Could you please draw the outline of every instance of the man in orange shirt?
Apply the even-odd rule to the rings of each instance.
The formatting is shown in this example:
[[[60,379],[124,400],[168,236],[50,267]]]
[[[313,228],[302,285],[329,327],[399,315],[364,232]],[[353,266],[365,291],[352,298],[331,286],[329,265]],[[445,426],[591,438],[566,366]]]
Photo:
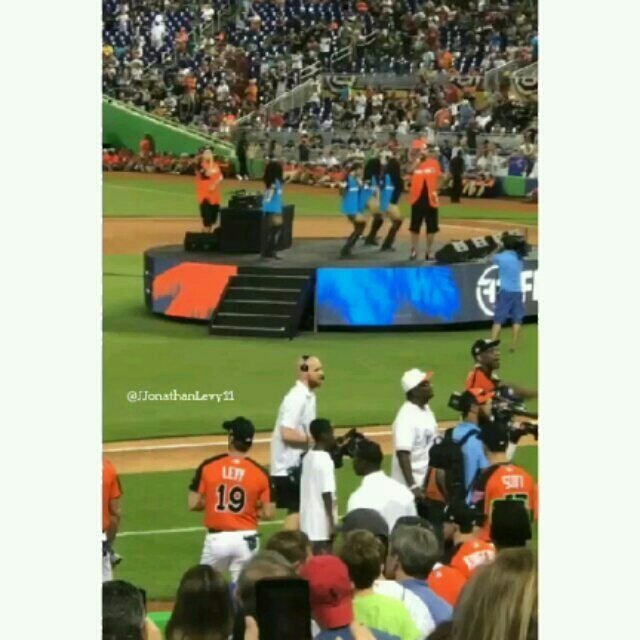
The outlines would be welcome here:
[[[442,171],[436,155],[436,151],[433,146],[429,146],[426,151],[420,153],[420,163],[413,172],[411,180],[410,195],[410,201],[412,206],[410,230],[411,234],[411,249],[410,260],[415,260],[417,256],[420,230],[424,220],[426,227],[426,249],[425,260],[430,260],[430,251],[434,243],[435,235],[439,230],[438,219],[438,208],[439,204],[438,193],[442,183]]]
[[[114,465],[108,460],[103,457],[102,486],[102,534],[103,548],[102,552],[103,566],[103,582],[113,580],[113,566],[121,560],[111,549],[119,527],[121,517],[120,500],[122,492],[118,476]]]
[[[509,443],[509,432],[507,427],[495,422],[491,422],[484,425],[479,437],[484,446],[484,452],[491,466],[479,472],[472,486],[472,502],[480,513],[484,514],[484,521],[481,537],[485,540],[489,541],[494,503],[501,500],[521,500],[533,519],[537,518],[538,501],[537,494],[537,486],[530,474],[525,470],[508,462],[507,451]]]
[[[220,200],[221,184],[223,180],[222,174],[218,165],[215,161],[211,150],[208,149],[203,152],[199,166],[196,172],[196,178],[197,196],[203,224],[203,230],[210,233],[217,222],[220,206]]]
[[[242,417],[223,423],[223,428],[229,432],[229,452],[206,460],[198,467],[189,488],[188,505],[191,511],[204,511],[204,525],[208,531],[204,543],[200,564],[208,564],[220,571],[229,571],[235,583],[244,563],[258,550],[257,518],[272,519],[275,513],[275,507],[271,501],[270,479],[267,471],[247,455],[252,445],[255,429],[250,421]]]
[[[495,558],[496,552],[494,545],[479,538],[473,531],[481,523],[482,516],[478,511],[464,502],[457,502],[447,506],[445,513],[445,539],[454,544],[446,554],[450,559],[448,563],[451,567],[458,570],[467,580],[478,567],[491,561]]]

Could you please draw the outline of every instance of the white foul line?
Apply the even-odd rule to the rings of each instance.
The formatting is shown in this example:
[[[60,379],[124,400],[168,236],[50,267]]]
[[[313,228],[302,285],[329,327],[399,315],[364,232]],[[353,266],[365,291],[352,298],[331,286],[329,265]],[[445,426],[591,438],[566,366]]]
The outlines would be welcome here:
[[[147,451],[182,449],[220,446],[227,447],[227,442],[223,441],[214,441],[210,442],[190,443],[160,445],[150,445],[137,447],[111,448],[105,447],[104,453],[119,453]],[[387,431],[363,432],[363,436],[374,437],[391,435],[392,431],[388,430]],[[271,443],[271,438],[261,438],[253,440],[253,444]]]

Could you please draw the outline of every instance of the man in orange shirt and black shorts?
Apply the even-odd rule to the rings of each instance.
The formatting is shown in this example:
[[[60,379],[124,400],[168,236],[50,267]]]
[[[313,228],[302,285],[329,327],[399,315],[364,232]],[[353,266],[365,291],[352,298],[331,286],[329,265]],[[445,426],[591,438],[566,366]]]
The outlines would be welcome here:
[[[271,501],[270,480],[267,471],[247,455],[252,443],[255,431],[253,424],[242,416],[223,424],[223,428],[229,432],[229,452],[204,461],[197,469],[189,488],[188,501],[189,509],[193,511],[204,511],[204,524],[208,531],[204,543],[200,564],[207,564],[220,571],[229,570],[232,581],[236,581],[242,567],[258,549],[258,518],[273,519],[275,508]]]
[[[115,467],[111,462],[103,457],[102,488],[102,535],[103,547],[102,551],[103,567],[103,582],[113,580],[113,566],[119,562],[119,557],[114,554],[112,548],[119,526],[121,517],[120,502],[122,492],[118,476]]]
[[[203,153],[198,167],[196,171],[196,178],[197,196],[200,209],[200,214],[202,218],[204,231],[211,232],[214,226],[217,222],[220,206],[220,198],[221,184],[223,180],[222,174],[219,166],[215,161],[211,150],[207,149]]]
[[[433,146],[429,146],[426,151],[420,152],[420,163],[415,169],[411,177],[410,200],[412,206],[410,230],[411,234],[411,249],[410,260],[416,260],[420,230],[424,220],[426,227],[426,247],[425,260],[430,260],[430,252],[435,239],[435,234],[439,231],[438,216],[438,194],[442,181],[442,171]]]

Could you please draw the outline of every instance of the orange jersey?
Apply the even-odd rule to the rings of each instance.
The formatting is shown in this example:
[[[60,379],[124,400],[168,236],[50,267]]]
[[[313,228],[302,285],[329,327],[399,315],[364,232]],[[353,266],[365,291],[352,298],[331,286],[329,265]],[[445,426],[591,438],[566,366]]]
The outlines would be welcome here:
[[[253,531],[257,529],[259,507],[271,501],[269,476],[263,468],[250,458],[228,454],[223,454],[204,461],[196,471],[189,489],[204,497],[205,507],[204,524],[206,528],[221,531]]]
[[[429,203],[432,207],[437,208],[439,203],[437,194],[438,180],[442,173],[439,162],[434,158],[428,158],[417,167],[411,176],[410,199],[411,204],[416,204],[425,187],[428,192]]]
[[[525,502],[525,506],[537,520],[538,503],[537,486],[530,474],[520,467],[509,464],[498,464],[487,468],[480,473],[473,484],[472,497],[473,503],[486,515],[482,535],[483,539],[489,540],[493,504],[495,500],[519,499]]]
[[[436,565],[427,578],[427,582],[432,591],[453,607],[455,607],[460,593],[466,582],[466,578],[458,569],[445,565]]]
[[[456,569],[467,579],[471,576],[475,569],[482,565],[494,560],[496,553],[495,548],[493,544],[480,539],[472,539],[462,544],[457,550],[450,563],[452,568]]]
[[[107,529],[110,521],[109,502],[122,496],[122,492],[118,476],[114,465],[108,460],[103,458],[102,489],[102,528],[103,532]]]
[[[222,175],[218,164],[214,162],[210,164],[203,161],[196,173],[196,185],[198,202],[201,203],[206,200],[211,204],[220,204],[220,188]],[[213,188],[217,181],[217,186]]]
[[[499,378],[493,372],[490,377],[483,368],[476,366],[468,375],[465,384],[465,390],[476,389],[481,389],[488,392],[495,392],[500,382]]]

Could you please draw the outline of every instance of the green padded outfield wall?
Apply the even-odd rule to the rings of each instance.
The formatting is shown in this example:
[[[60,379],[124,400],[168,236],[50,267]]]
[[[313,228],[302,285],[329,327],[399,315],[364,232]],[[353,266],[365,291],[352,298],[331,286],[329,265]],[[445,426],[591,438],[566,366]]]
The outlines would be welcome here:
[[[125,147],[137,152],[141,140],[146,133],[152,136],[157,151],[177,154],[184,153],[193,154],[205,145],[211,146],[216,154],[230,160],[235,160],[235,151],[232,145],[197,133],[152,116],[150,116],[111,100],[103,99],[103,131],[102,135],[103,143],[118,148]]]

